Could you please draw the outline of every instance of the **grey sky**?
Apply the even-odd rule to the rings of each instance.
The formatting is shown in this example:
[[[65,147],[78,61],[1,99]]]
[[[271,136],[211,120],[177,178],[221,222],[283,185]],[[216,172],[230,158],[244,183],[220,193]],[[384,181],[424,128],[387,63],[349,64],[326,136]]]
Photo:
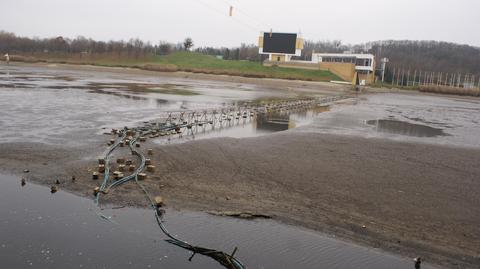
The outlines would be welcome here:
[[[236,46],[242,43],[255,43],[260,31],[267,31],[272,27],[274,31],[287,32],[302,32],[304,38],[311,40],[326,40],[339,39],[346,43],[357,43],[376,40],[391,39],[412,39],[448,41],[480,46],[480,0],[347,0],[300,0],[290,1],[268,0],[175,0],[171,1],[159,0],[1,0],[0,28],[24,36],[52,37],[60,35],[67,37],[73,37],[80,35],[100,40],[138,38],[156,43],[160,40],[175,42],[183,40],[187,36],[193,37],[195,45]],[[234,8],[233,18],[228,17],[229,2]]]

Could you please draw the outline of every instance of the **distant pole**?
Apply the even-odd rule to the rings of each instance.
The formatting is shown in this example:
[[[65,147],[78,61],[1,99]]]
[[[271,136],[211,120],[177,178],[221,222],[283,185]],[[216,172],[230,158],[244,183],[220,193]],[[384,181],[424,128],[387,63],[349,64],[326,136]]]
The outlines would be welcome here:
[[[401,84],[401,86],[404,86],[404,78],[405,72],[403,68],[402,69]]]
[[[445,79],[444,86],[447,86],[448,78],[448,73],[446,73]]]
[[[416,75],[417,71],[415,68],[414,72],[413,83],[414,88],[415,87],[416,81]]]
[[[396,68],[394,68],[393,70],[392,83],[392,87],[394,85],[395,81],[395,76]]]
[[[407,72],[407,88],[409,86],[410,76],[410,68]]]
[[[397,80],[396,85],[399,86],[400,84],[400,72],[401,74],[400,70],[398,70],[397,75]]]

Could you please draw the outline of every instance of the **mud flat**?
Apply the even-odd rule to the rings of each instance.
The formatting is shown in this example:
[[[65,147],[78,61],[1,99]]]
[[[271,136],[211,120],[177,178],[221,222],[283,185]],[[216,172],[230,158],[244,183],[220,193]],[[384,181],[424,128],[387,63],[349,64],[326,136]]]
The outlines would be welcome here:
[[[154,148],[154,154],[150,156],[157,170],[143,182],[152,194],[164,196],[168,207],[204,211],[227,212],[246,212],[313,229],[368,246],[382,249],[410,257],[422,256],[427,262],[453,268],[477,268],[480,263],[480,199],[478,195],[480,188],[480,148],[462,144],[478,145],[478,139],[470,132],[476,128],[477,117],[478,100],[474,100],[470,107],[457,107],[458,103],[449,99],[439,107],[437,102],[428,109],[420,97],[411,95],[393,96],[388,103],[383,95],[370,95],[359,98],[374,99],[374,103],[366,106],[343,105],[347,109],[320,118],[311,125],[266,136],[237,139],[233,138],[217,138],[198,140],[179,144],[161,145],[149,139],[141,145],[141,149]],[[75,125],[68,116],[58,119],[57,114],[32,121],[35,116],[22,109],[27,106],[34,106],[39,111],[51,111],[50,107],[63,109],[63,106],[41,105],[37,98],[32,104],[27,103],[32,99],[20,98],[25,102],[18,106],[15,113],[0,114],[0,121],[7,125],[12,117],[27,124],[8,125],[10,129],[2,131],[4,135],[0,148],[0,172],[11,174],[28,177],[28,181],[51,185],[58,179],[60,189],[91,197],[93,188],[100,183],[92,179],[92,171],[96,170],[96,159],[106,148],[106,141],[114,137],[98,134],[101,127],[126,118],[126,110],[115,110],[99,122],[94,115],[82,115],[84,94],[76,89],[63,94],[76,94]],[[405,120],[418,123],[407,125],[417,130],[419,123],[444,130],[448,136],[405,139],[401,136],[390,139],[391,135],[377,135],[386,119],[390,121],[383,129],[403,128]],[[111,192],[104,201],[120,205],[145,206],[143,195],[134,184],[128,184]],[[132,122],[141,120],[138,110],[133,110],[142,100],[113,96],[114,100],[127,102]],[[14,101],[17,96],[31,92],[24,89],[9,89],[4,95]],[[29,130],[38,122],[51,122],[51,126],[33,132]],[[101,101],[97,92],[94,98],[88,99],[89,103]],[[442,122],[431,121],[436,115],[442,115]],[[358,125],[349,132],[347,126],[352,122]],[[442,111],[454,111],[454,114],[436,112],[435,107]],[[147,114],[159,110],[156,103]],[[68,130],[54,136],[54,130]],[[129,155],[128,150],[124,147],[122,155]],[[181,98],[200,98],[201,96],[184,96]],[[341,125],[324,124],[335,121]],[[73,174],[76,178],[75,183],[70,179]],[[423,143],[432,140],[440,143]],[[54,88],[52,94],[60,94]],[[86,106],[92,110],[98,106]],[[426,118],[418,116],[419,111]],[[455,121],[459,126],[450,124]]]
[[[165,146],[157,146],[152,157],[158,171],[144,182],[151,192],[166,197],[168,206],[178,209],[189,209],[209,211],[247,211],[270,216],[274,219],[336,235],[342,238],[412,257],[420,255],[430,262],[454,268],[478,268],[480,243],[480,232],[477,227],[480,222],[479,201],[480,150],[398,142],[381,139],[370,139],[346,136],[292,132],[245,139],[218,138]],[[3,168],[19,172],[15,167],[31,167],[32,180],[49,185],[56,177],[65,179],[60,187],[85,195],[91,195],[91,190],[98,182],[91,180],[88,168],[93,169],[93,161],[77,162],[73,161],[81,158],[81,153],[53,150],[35,146],[29,147],[30,159],[24,160],[22,155],[13,155],[12,150],[1,144]],[[133,184],[115,190],[106,202],[140,206],[145,205],[141,194]],[[62,160],[58,154],[70,157],[51,165],[42,165],[45,159]],[[77,174],[77,181],[73,184],[67,177],[72,174]]]

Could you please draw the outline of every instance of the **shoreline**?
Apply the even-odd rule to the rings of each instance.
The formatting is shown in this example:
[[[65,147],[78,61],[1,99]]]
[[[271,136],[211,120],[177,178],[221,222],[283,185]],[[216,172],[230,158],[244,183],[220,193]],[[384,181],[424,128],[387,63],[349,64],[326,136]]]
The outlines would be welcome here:
[[[479,184],[473,181],[480,173],[474,164],[480,162],[480,150],[398,142],[381,139],[369,139],[345,136],[298,133],[293,131],[267,136],[241,139],[215,138],[163,146],[156,145],[148,141],[142,147],[142,151],[149,147],[155,148],[152,159],[157,168],[156,172],[143,182],[152,194],[165,197],[167,208],[205,212],[212,211],[245,211],[272,216],[272,220],[314,230],[342,240],[407,257],[423,256],[427,262],[450,268],[474,268],[480,258],[478,252],[480,234],[475,228],[480,218],[473,210],[476,206],[474,198],[465,194],[480,190]],[[60,188],[81,196],[92,197],[92,191],[99,181],[91,180],[91,172],[96,165],[95,152],[80,152],[75,156],[75,149],[35,145],[38,157],[34,152],[28,162],[32,182],[46,185],[53,184],[54,177],[63,179]],[[146,206],[143,195],[136,188],[135,184],[126,184],[103,197],[103,203],[141,207]],[[25,160],[13,160],[12,156],[3,156],[2,160],[9,173],[21,174]],[[69,157],[51,166],[43,163],[56,151],[56,158]],[[471,174],[461,179],[462,187],[438,183]],[[455,168],[449,168],[442,156],[460,165],[467,170],[462,172]],[[402,172],[383,184],[381,174],[387,175],[393,170]],[[21,142],[9,148],[0,143],[1,149],[13,153],[12,148],[22,148]],[[377,168],[364,171],[365,175],[357,175],[361,181],[357,182],[354,175],[358,169]],[[258,153],[269,149],[274,154],[261,159]],[[401,189],[403,198],[397,197],[398,201],[391,201],[392,196]],[[374,164],[381,159],[390,164],[383,168]],[[401,151],[401,157],[389,156],[391,150]],[[418,187],[426,198],[417,198],[415,191]],[[73,173],[77,176],[76,182],[72,184],[69,178]],[[463,231],[455,231],[461,218]],[[88,161],[74,161],[88,156],[92,158]],[[365,161],[361,161],[358,154],[363,151]],[[444,167],[440,174],[434,166]],[[426,175],[426,179],[417,179],[421,175]],[[472,211],[468,217],[464,215],[466,211]],[[450,217],[445,216],[446,212],[454,214]],[[22,146],[33,149],[32,144]],[[430,217],[429,221],[423,221],[425,216]]]

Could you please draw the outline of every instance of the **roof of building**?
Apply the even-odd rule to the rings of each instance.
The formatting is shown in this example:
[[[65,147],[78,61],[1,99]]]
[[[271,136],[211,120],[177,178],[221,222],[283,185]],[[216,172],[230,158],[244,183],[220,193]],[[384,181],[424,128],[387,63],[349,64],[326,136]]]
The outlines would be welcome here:
[[[368,59],[373,59],[375,55],[371,54],[357,54],[339,53],[312,53],[312,56],[328,57],[345,58],[349,58]]]

